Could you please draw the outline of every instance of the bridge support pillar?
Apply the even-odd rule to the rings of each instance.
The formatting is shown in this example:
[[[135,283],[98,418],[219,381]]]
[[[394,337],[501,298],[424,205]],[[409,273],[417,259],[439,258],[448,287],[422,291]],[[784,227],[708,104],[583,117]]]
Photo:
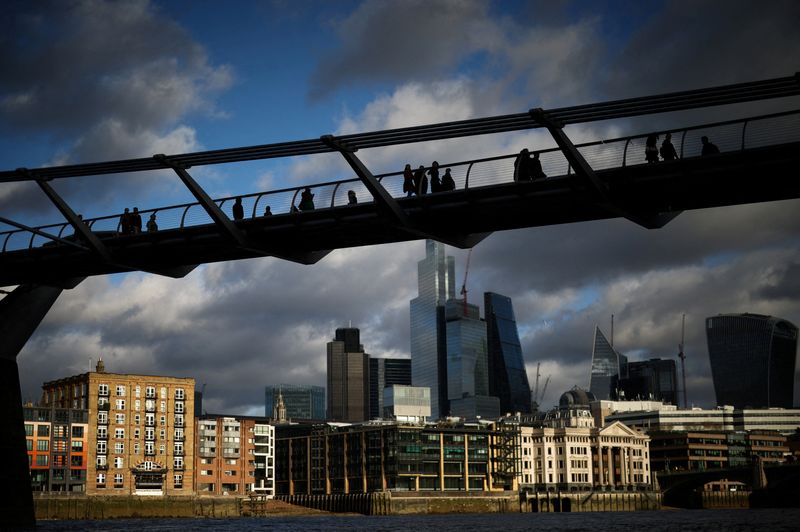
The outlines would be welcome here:
[[[21,285],[0,301],[0,416],[6,429],[4,438],[0,438],[0,456],[5,456],[6,464],[0,471],[0,512],[4,526],[21,528],[35,526],[35,519],[23,417],[20,378],[16,357],[61,293],[64,288],[34,285]]]

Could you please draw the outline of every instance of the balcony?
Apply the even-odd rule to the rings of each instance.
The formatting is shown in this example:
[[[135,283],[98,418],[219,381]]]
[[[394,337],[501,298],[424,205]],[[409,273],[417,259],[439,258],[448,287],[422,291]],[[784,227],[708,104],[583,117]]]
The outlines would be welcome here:
[[[103,404],[98,404],[97,409],[98,407],[98,411],[109,411],[110,409],[110,403],[101,403]]]
[[[185,439],[185,435],[176,435],[173,437],[173,441],[178,442],[184,442],[186,438]]]
[[[108,465],[107,463],[105,464],[97,464],[96,466],[96,470],[99,471],[103,471],[108,470]]]
[[[185,450],[183,449],[175,449],[173,452],[173,456],[185,456]]]

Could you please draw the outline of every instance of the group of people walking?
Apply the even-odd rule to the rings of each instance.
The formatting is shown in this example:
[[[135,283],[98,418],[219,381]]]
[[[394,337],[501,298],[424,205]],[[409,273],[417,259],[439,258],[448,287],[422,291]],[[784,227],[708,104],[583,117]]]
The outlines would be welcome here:
[[[125,208],[123,213],[120,217],[119,230],[121,234],[138,234],[142,233],[142,219],[137,207],[134,207],[132,213],[129,208]],[[155,211],[150,216],[146,225],[147,232],[154,232],[158,230]]]
[[[406,164],[403,173],[403,192],[408,196],[428,194],[429,183],[431,193],[455,190],[455,183],[450,168],[445,169],[444,175],[440,178],[439,162],[433,161],[430,168],[426,171],[424,165],[420,165],[416,171],[412,171],[410,164]]]
[[[514,182],[531,181],[538,179],[543,179],[547,177],[542,168],[541,162],[539,158],[539,153],[534,153],[532,157],[528,149],[524,147],[517,156],[514,162]]]
[[[657,146],[659,135],[653,133],[647,137],[645,144],[645,158],[648,163],[655,163],[659,162],[659,154],[663,161],[670,161],[679,159],[677,152],[671,140],[671,133],[667,133],[665,138],[661,145],[660,150]],[[701,136],[701,143],[702,145],[701,154],[703,156],[721,153],[719,148],[709,140],[707,136]]]

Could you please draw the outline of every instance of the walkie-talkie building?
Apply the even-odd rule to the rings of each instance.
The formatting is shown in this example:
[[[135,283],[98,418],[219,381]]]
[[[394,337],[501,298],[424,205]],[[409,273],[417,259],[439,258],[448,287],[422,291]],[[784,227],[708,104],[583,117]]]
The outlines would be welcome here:
[[[798,332],[797,326],[780,318],[762,315],[745,313],[720,315],[706,319],[706,328],[709,356],[717,404],[734,406],[735,408],[792,407]]]

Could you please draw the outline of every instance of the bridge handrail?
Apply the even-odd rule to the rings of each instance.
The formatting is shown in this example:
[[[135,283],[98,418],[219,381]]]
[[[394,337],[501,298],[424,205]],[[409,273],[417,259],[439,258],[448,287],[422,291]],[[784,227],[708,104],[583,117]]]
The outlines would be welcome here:
[[[687,132],[722,127],[737,124],[742,124],[740,149],[746,149],[746,130],[749,123],[800,114],[800,109],[796,109],[763,115],[728,120],[680,128],[674,128],[582,143],[575,145],[580,149],[613,145],[626,142],[622,152],[622,163],[620,167],[626,167],[628,163],[628,149],[632,140],[641,139],[653,134],[659,135],[670,132],[674,133],[682,132],[680,154],[680,158],[684,158],[684,146]],[[336,207],[336,194],[342,186],[350,183],[361,184],[361,179],[352,178],[313,184],[218,198],[213,201],[221,207],[226,202],[238,197],[245,199],[256,198],[252,211],[252,218],[260,217],[255,209],[262,198],[291,192],[292,196],[287,213],[282,212],[277,214],[291,213],[299,191],[307,187],[314,189],[333,187],[330,203],[331,208]],[[464,188],[470,188],[470,177],[474,166],[517,157],[516,153],[481,158],[444,164],[440,164],[440,169],[449,168],[467,167],[464,179]],[[193,207],[200,208],[198,201],[141,210],[140,215],[183,209],[178,228],[185,228],[187,215]],[[13,235],[30,233],[27,247],[31,250],[38,235],[23,229],[13,229],[0,232],[0,236],[3,240],[2,253],[7,251],[9,242]],[[51,229],[58,229],[59,238],[70,224],[66,222],[59,222],[34,228],[40,231]],[[97,223],[112,220],[119,220],[119,213],[83,220],[91,227]],[[401,170],[375,175],[381,184],[385,178],[393,178],[402,176]],[[562,151],[558,148],[554,147],[530,152],[544,155]],[[567,163],[567,169],[565,175],[571,175],[571,167]],[[115,226],[119,232],[119,222]],[[426,171],[431,167],[425,167]]]

